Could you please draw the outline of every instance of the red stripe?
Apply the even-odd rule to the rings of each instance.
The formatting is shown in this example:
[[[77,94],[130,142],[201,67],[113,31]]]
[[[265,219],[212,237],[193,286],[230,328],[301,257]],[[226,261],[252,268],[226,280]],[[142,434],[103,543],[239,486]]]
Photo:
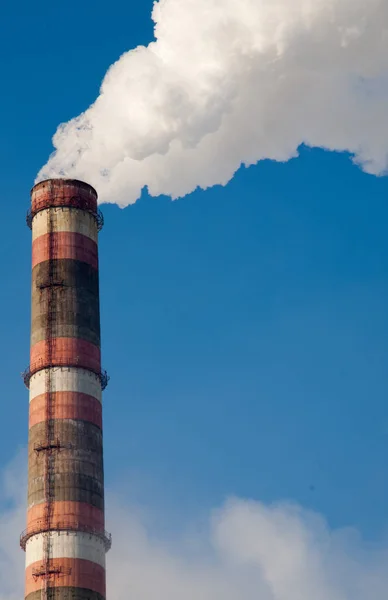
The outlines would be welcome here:
[[[32,210],[33,214],[40,210],[53,206],[63,206],[76,207],[85,210],[96,212],[97,208],[97,193],[92,187],[79,181],[71,180],[52,179],[48,181],[37,184],[32,191]]]
[[[99,565],[90,561],[79,559],[62,558],[58,559],[54,559],[50,561],[50,568],[62,567],[63,571],[61,574],[50,577],[50,587],[77,587],[91,590],[100,594],[105,598],[106,586],[106,580],[105,569]],[[33,575],[34,570],[42,568],[44,563],[39,561],[26,568],[26,579],[25,594],[27,595],[36,591],[41,590],[43,581],[42,577],[34,578]],[[71,574],[67,573],[71,568]]]
[[[30,356],[30,370],[32,374],[41,369],[52,366],[76,366],[82,368],[89,369],[97,373],[101,371],[101,365],[100,348],[93,344],[84,340],[76,338],[54,338],[51,342],[51,349],[47,340],[42,340],[31,347]]]
[[[52,402],[52,419],[71,419],[87,421],[102,429],[102,407],[100,402],[92,396],[78,392],[68,392],[55,392],[50,395]],[[29,419],[29,426],[30,428],[37,424],[46,420],[47,414],[47,406],[48,394],[42,394],[37,396],[30,402]]]
[[[51,522],[54,529],[56,523],[66,524],[69,529],[80,527],[81,531],[87,528],[100,532],[104,532],[104,511],[86,503],[69,501],[58,501],[50,503],[50,508],[52,511]],[[37,533],[41,530],[45,530],[45,514],[46,502],[32,506],[28,511],[27,516],[27,531]]]
[[[98,247],[95,241],[88,237],[79,233],[69,232],[52,232],[54,233],[41,235],[33,241],[32,248],[32,268],[42,262],[52,259],[69,259],[78,260],[90,264],[93,268],[98,269]]]

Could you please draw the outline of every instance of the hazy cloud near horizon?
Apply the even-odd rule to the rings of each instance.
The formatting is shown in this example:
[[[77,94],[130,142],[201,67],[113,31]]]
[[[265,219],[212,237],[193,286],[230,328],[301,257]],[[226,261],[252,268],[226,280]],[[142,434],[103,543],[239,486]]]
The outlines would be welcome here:
[[[108,558],[108,597],[117,600],[199,600],[301,600],[386,600],[388,593],[388,542],[374,547],[364,541],[355,529],[331,530],[321,516],[288,503],[267,506],[259,502],[231,498],[223,506],[211,512],[205,522],[198,523],[195,519],[179,534],[157,533],[140,507],[127,505],[124,497],[108,492],[108,509],[107,526],[113,533],[114,543]],[[25,471],[23,454],[3,472],[0,524],[0,600],[19,600],[23,595],[23,554],[18,545],[18,538],[25,522],[25,483],[22,475]]]
[[[251,165],[263,159],[286,161],[296,156],[301,144],[351,153],[365,171],[375,174],[387,173],[388,166],[388,121],[385,114],[388,101],[388,3],[383,0],[161,0],[154,3],[155,41],[127,52],[108,70],[95,103],[79,116],[59,127],[53,139],[55,152],[39,173],[37,180],[62,176],[80,178],[95,186],[102,202],[110,202],[125,206],[136,201],[145,186],[153,197],[164,193],[176,199],[196,189],[227,183],[242,164]]]

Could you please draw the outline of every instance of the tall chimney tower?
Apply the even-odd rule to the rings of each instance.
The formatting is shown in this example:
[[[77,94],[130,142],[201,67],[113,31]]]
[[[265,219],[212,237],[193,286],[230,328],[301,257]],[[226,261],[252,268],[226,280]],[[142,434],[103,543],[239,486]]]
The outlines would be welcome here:
[[[23,377],[30,391],[28,465],[28,499],[27,528],[21,537],[21,545],[26,554],[26,572],[25,595],[28,600],[103,600],[105,596],[105,554],[111,546],[110,536],[105,532],[101,394],[108,382],[107,374],[101,371],[98,251],[98,233],[104,222],[97,206],[97,193],[91,186],[76,180],[54,179],[41,182],[34,187],[31,194],[32,205],[27,217],[28,224],[32,230],[32,309],[30,366]]]

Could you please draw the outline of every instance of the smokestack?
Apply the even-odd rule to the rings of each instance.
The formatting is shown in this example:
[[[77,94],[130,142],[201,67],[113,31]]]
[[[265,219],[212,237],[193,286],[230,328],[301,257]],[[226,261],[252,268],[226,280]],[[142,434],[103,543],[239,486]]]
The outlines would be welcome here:
[[[98,251],[98,233],[104,222],[97,206],[97,193],[91,186],[76,180],[54,179],[41,182],[31,192],[32,205],[26,220],[32,231],[32,309],[30,366],[23,377],[30,392],[28,468],[28,499],[27,528],[21,537],[21,545],[26,553],[26,578],[25,593],[27,600],[84,600],[100,600],[106,597],[105,554],[111,544],[110,536],[105,532],[101,395],[108,382],[107,374],[101,370]]]

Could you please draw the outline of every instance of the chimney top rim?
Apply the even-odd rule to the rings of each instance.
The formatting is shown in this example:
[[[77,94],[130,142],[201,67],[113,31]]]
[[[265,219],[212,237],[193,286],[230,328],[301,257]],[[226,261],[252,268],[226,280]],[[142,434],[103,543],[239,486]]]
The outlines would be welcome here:
[[[49,183],[56,182],[61,182],[58,186],[65,185],[71,185],[91,191],[95,196],[97,200],[98,196],[97,192],[93,186],[81,180],[76,179],[72,178],[61,178],[53,178],[47,179],[40,181],[33,186],[31,190],[31,197],[34,193],[34,192],[43,187]]]

